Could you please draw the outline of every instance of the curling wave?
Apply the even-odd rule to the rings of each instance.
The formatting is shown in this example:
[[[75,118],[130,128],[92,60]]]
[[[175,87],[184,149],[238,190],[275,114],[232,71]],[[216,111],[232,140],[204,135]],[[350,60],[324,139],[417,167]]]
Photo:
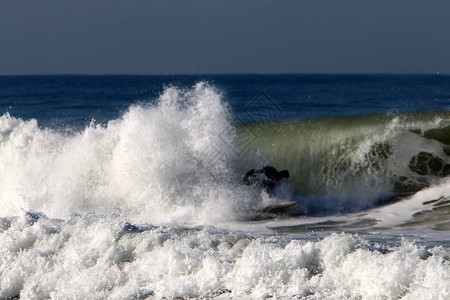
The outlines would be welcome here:
[[[36,119],[24,120],[5,114],[0,119],[0,210],[3,216],[18,215],[22,210],[43,212],[49,216],[65,218],[72,213],[119,213],[135,221],[158,223],[212,223],[240,219],[248,210],[280,199],[270,199],[242,185],[241,177],[248,169],[270,164],[281,169],[288,169],[292,175],[287,184],[281,188],[280,200],[298,199],[308,213],[357,211],[373,207],[395,197],[410,195],[433,184],[450,174],[449,159],[449,113],[442,112],[371,115],[346,117],[330,117],[308,120],[274,121],[233,125],[231,112],[220,91],[208,84],[201,82],[188,90],[168,86],[155,102],[132,105],[120,118],[103,125],[93,122],[82,131],[66,132],[39,127]]]
[[[450,112],[421,112],[395,115],[383,114],[356,116],[328,117],[319,119],[259,122],[242,124],[239,131],[243,135],[242,140],[253,140],[247,146],[247,151],[241,156],[238,165],[241,172],[257,163],[271,164],[290,171],[291,175],[289,182],[298,196],[305,197],[302,201],[308,206],[310,211],[336,210],[343,211],[363,209],[416,192],[435,183],[450,174],[449,142],[448,137]]]

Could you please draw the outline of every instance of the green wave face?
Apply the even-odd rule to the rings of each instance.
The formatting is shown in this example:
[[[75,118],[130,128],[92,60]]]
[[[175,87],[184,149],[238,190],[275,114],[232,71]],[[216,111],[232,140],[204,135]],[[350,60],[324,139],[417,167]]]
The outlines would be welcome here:
[[[332,195],[342,197],[354,197],[366,199],[379,199],[397,194],[414,192],[425,186],[434,178],[443,175],[435,172],[419,174],[413,170],[414,157],[423,151],[442,160],[443,166],[449,162],[450,128],[450,112],[415,112],[396,115],[388,114],[336,117],[330,117],[315,119],[247,123],[238,125],[239,139],[250,141],[240,154],[235,167],[240,174],[253,167],[271,164],[278,169],[288,169],[291,175],[288,181],[297,195]]]

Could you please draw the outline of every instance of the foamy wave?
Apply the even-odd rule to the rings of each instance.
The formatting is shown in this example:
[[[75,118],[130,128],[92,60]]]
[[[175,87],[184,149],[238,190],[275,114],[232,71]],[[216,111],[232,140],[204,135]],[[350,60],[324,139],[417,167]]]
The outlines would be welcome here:
[[[234,128],[230,125],[230,115],[227,105],[223,103],[221,95],[215,88],[201,82],[190,89],[184,90],[172,87],[166,89],[154,105],[132,105],[121,118],[110,122],[104,126],[93,123],[81,132],[66,134],[39,128],[36,120],[25,121],[6,115],[0,117],[0,190],[0,210],[3,215],[18,215],[20,209],[42,211],[53,217],[65,217],[73,212],[86,213],[93,212],[108,213],[120,211],[124,215],[138,221],[165,222],[202,222],[216,218],[228,218],[233,216],[233,203],[239,199],[249,199],[249,196],[240,196],[239,188],[230,188],[232,176],[229,165],[235,154],[232,148],[235,136]]]
[[[448,249],[437,247],[427,250],[411,243],[404,243],[397,247],[386,245],[374,245],[349,234],[333,234],[319,241],[307,241],[291,240],[278,237],[256,237],[228,232],[211,227],[200,229],[173,227],[133,226],[118,217],[108,217],[92,214],[84,216],[72,215],[67,221],[47,219],[44,215],[23,214],[19,217],[0,219],[0,240],[3,245],[0,249],[0,298],[5,299],[19,296],[25,299],[63,298],[118,299],[143,298],[211,297],[220,295],[225,298],[265,298],[270,297],[320,299],[338,298],[445,299],[449,297],[450,266]]]

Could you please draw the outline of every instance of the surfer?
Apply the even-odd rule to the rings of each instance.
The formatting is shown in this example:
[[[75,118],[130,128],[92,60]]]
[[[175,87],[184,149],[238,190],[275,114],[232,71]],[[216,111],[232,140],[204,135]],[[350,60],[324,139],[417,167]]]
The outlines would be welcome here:
[[[285,178],[289,178],[289,172],[286,170],[279,171],[273,167],[268,166],[261,168],[257,169],[253,169],[247,172],[244,176],[243,180],[246,185],[261,186],[270,196],[274,196],[274,190],[277,184],[281,179]]]

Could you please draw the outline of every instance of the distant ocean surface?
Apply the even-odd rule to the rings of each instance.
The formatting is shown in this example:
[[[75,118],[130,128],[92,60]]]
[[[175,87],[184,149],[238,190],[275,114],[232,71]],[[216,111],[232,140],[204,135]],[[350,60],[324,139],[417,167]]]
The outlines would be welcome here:
[[[0,76],[0,299],[126,299],[197,298],[237,299],[245,298],[318,299],[450,299],[450,76],[438,75],[210,75],[168,76]],[[277,186],[275,196],[270,196],[263,190],[242,184],[242,176],[250,169],[268,165],[289,171],[291,176]],[[299,201],[298,207],[283,215],[267,213],[263,208],[285,201]]]

